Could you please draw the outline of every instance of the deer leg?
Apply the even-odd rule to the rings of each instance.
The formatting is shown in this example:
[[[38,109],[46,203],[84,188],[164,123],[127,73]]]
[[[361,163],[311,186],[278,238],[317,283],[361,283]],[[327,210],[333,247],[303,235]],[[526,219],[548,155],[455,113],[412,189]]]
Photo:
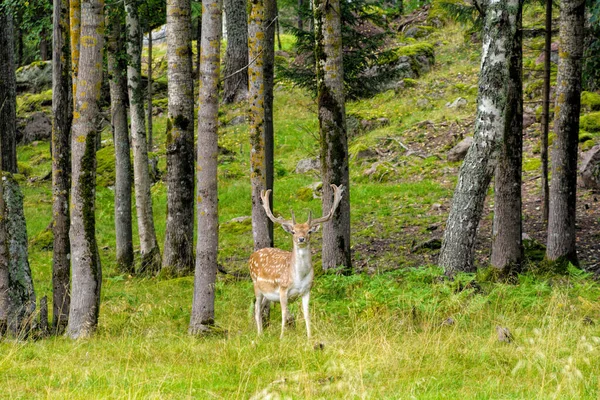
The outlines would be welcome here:
[[[256,300],[254,309],[255,319],[258,331],[258,335],[262,334],[263,329],[262,316],[262,310],[263,296],[260,292],[256,292]]]
[[[288,317],[287,300],[287,289],[283,288],[280,288],[280,301],[282,313],[282,327],[281,332],[280,339],[284,339],[283,338],[286,322]]]
[[[307,335],[307,336],[310,340],[311,335],[310,318],[309,312],[309,308],[310,292],[308,292],[302,296],[302,305],[303,313],[306,325]]]
[[[269,326],[270,322],[270,317],[271,303],[267,298],[263,296],[261,307],[262,326],[263,328],[264,329]]]

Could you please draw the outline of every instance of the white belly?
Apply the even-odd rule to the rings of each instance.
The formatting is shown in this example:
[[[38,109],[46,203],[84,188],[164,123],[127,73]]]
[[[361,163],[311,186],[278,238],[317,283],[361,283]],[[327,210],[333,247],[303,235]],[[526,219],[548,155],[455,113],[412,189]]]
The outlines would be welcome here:
[[[288,300],[292,300],[305,294],[310,291],[311,286],[312,282],[312,274],[301,279],[295,280],[291,286],[289,287],[287,292],[288,296]],[[278,288],[271,292],[263,293],[264,297],[265,297],[270,301],[276,302],[280,302],[280,288]]]

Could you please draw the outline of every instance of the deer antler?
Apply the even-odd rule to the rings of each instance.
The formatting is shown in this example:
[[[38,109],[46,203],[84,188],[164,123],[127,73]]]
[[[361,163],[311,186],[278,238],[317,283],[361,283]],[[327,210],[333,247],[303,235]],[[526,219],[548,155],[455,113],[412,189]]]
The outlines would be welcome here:
[[[283,219],[285,218],[279,217],[275,218],[270,208],[269,198],[271,191],[271,189],[270,189],[266,191],[262,190],[261,193],[261,198],[263,207],[266,213],[266,214],[273,223],[286,224],[292,224],[292,221],[288,220]]]
[[[334,192],[334,197],[332,206],[328,214],[320,218],[311,221],[311,217],[310,213],[308,223],[311,227],[318,224],[321,224],[330,220],[333,216],[341,200],[343,191],[345,189],[343,185],[337,186],[334,184],[330,184]]]

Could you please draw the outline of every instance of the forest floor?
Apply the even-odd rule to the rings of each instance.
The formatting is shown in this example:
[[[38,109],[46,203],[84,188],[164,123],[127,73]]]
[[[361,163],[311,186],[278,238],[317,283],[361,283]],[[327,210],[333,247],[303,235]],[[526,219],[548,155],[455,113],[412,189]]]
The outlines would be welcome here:
[[[447,398],[597,399],[600,395],[600,283],[594,278],[600,249],[598,194],[583,190],[578,193],[579,254],[584,271],[571,266],[565,275],[542,275],[524,271],[512,284],[488,281],[483,273],[459,275],[455,281],[443,280],[443,272],[435,266],[438,249],[413,250],[415,246],[442,236],[460,163],[446,161],[447,150],[473,131],[481,46],[461,26],[450,22],[416,41],[435,44],[435,67],[408,86],[347,104],[347,114],[359,122],[386,119],[385,125],[353,132],[349,139],[351,183],[353,274],[346,277],[321,271],[319,235],[313,245],[316,277],[311,299],[314,338],[307,340],[298,304],[291,305],[298,325],[279,340],[280,308],[275,307],[265,335],[257,338],[251,317],[252,289],[246,264],[253,247],[250,220],[237,218],[251,215],[247,125],[230,123],[247,111],[244,105],[224,107],[220,112],[219,146],[224,150],[219,164],[219,263],[231,274],[219,274],[216,286],[216,332],[210,337],[187,336],[194,277],[171,279],[142,279],[115,271],[114,196],[114,150],[109,125],[103,130],[103,147],[98,153],[97,234],[104,276],[98,333],[92,338],[75,342],[63,337],[24,341],[0,341],[0,399],[62,398],[201,399],[366,398],[438,399]],[[321,203],[308,188],[320,180],[318,172],[294,173],[299,160],[318,157],[316,102],[307,92],[280,81],[275,88],[275,212],[286,216],[292,207],[300,219],[308,210],[320,215]],[[30,261],[38,298],[51,294],[51,190],[49,176],[51,161],[48,142],[34,142],[17,148],[30,242]],[[523,172],[524,231],[532,238],[526,250],[527,266],[533,266],[543,254],[544,232],[540,214],[539,122],[534,122],[525,132]],[[154,54],[157,65],[153,153],[162,172],[165,168],[166,103],[163,46],[155,45]],[[543,38],[526,39],[525,64],[529,70],[525,80],[529,113],[536,114],[540,68],[535,66]],[[477,265],[485,269],[490,251],[494,188],[490,188],[477,244]],[[166,187],[160,179],[152,188],[158,243],[164,243]],[[538,3],[528,5],[524,17],[529,24],[538,23],[544,11]],[[289,250],[292,241],[282,229],[275,229],[275,245]],[[292,53],[293,37],[282,35],[283,50]],[[461,108],[446,107],[459,96],[468,102]],[[512,340],[498,334],[510,329]]]

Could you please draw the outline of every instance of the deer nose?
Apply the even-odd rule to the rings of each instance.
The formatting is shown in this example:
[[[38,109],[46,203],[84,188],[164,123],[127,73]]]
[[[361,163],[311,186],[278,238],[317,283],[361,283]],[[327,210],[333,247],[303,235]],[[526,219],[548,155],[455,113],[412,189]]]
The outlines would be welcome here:
[[[299,243],[301,243],[305,242],[305,237],[299,237],[298,240]]]

